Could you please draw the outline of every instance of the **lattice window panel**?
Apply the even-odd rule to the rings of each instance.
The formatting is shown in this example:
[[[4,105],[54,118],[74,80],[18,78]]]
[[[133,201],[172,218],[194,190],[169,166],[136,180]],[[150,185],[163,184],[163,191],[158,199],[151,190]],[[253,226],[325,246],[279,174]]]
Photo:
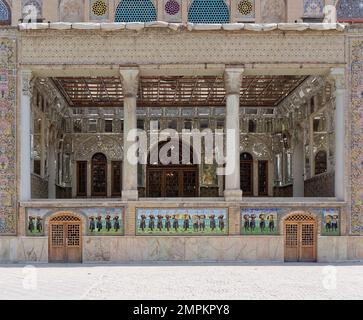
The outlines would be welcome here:
[[[300,214],[295,214],[288,216],[285,220],[285,221],[298,222],[311,221],[315,221],[315,219],[313,215],[307,214],[302,213]]]
[[[49,221],[53,222],[57,221],[58,222],[70,222],[75,221],[80,222],[81,220],[80,218],[72,215],[59,215],[54,217]]]
[[[163,6],[164,14],[164,20],[168,22],[181,22],[182,20],[182,0],[164,0],[164,8]]]
[[[314,225],[312,224],[302,224],[301,235],[302,246],[313,246],[315,242],[314,229]]]
[[[323,17],[324,8],[325,4],[325,0],[304,0],[303,6],[304,10],[304,17],[315,18],[319,18]]]
[[[91,21],[94,20],[105,20],[109,19],[109,1],[107,0],[89,0],[89,17]]]
[[[253,0],[238,0],[235,2],[236,8],[236,20],[239,21],[253,21],[255,18],[255,1]]]
[[[10,24],[11,20],[11,15],[10,10],[7,4],[7,3],[2,0],[0,0],[0,24]]]
[[[43,1],[41,0],[22,0],[22,17],[24,20],[24,22],[37,22],[33,20],[41,19],[42,17],[42,11]]]
[[[212,23],[229,23],[230,20],[229,9],[224,0],[194,0],[191,4],[188,14],[188,21],[192,23],[203,23],[207,24]]]
[[[60,247],[64,245],[64,225],[62,224],[52,224],[51,227],[51,245],[54,247]]]
[[[349,22],[354,21],[363,21],[363,5],[362,0],[342,0],[338,1],[336,6],[337,10],[337,17],[338,21],[345,21]]]
[[[68,238],[67,246],[79,247],[80,245],[80,225],[78,224],[68,224],[67,227],[67,240]]]
[[[298,225],[296,224],[286,224],[285,229],[286,233],[286,237],[285,242],[286,240],[286,246],[291,247],[296,247],[298,244]]]
[[[116,10],[115,17],[115,22],[149,22],[157,20],[157,15],[155,7],[151,0],[121,0]]]

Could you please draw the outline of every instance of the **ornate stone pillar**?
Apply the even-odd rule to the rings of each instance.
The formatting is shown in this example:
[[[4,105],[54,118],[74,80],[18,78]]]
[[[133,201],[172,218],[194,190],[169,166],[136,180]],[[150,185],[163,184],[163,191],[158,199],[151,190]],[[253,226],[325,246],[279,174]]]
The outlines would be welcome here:
[[[20,162],[20,201],[27,201],[31,199],[31,146],[30,133],[31,107],[30,103],[31,99],[31,89],[30,84],[32,73],[30,70],[21,70],[21,84],[20,107],[20,124],[21,128],[20,133],[21,140],[20,145],[21,145]]]
[[[346,87],[345,72],[343,68],[332,68],[330,75],[334,81],[335,87],[335,197],[339,200],[345,200],[345,142],[345,112],[344,108],[346,91]]]
[[[240,92],[242,81],[242,76],[245,69],[238,67],[230,67],[225,70],[224,76],[226,95],[226,125],[225,125],[227,137],[226,160],[226,166],[227,170],[225,178],[225,188],[224,195],[226,201],[242,201],[242,192],[240,186],[240,120],[239,116],[240,98]]]
[[[129,150],[136,142],[136,137],[129,132],[137,129],[136,103],[139,80],[139,68],[121,68],[120,71],[124,100],[124,125],[123,140],[124,150],[122,180],[122,200],[138,200],[137,177],[137,165],[128,155]]]

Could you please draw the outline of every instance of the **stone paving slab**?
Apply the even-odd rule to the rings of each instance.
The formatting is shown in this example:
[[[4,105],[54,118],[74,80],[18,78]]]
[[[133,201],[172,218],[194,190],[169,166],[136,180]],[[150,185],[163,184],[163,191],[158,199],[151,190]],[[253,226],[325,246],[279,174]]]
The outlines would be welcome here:
[[[179,264],[169,263],[108,265],[85,264],[80,265],[64,264],[11,265],[7,264],[0,265],[0,299],[181,299],[190,299],[194,300],[207,299],[349,299],[363,299],[363,262],[353,262],[328,265],[324,264],[306,264],[260,263],[253,264],[231,263],[218,264],[214,263],[197,264],[199,263]]]

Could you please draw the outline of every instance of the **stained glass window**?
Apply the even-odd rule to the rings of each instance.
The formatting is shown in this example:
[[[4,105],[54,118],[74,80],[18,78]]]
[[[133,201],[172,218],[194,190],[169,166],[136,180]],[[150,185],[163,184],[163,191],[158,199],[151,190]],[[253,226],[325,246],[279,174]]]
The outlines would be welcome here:
[[[189,9],[188,16],[188,21],[194,23],[229,23],[230,20],[229,15],[229,9],[224,0],[194,0],[191,5]]]
[[[115,22],[145,22],[156,21],[157,17],[156,10],[153,4],[150,0],[121,0],[116,10],[115,18]]]
[[[0,0],[0,24],[10,24],[10,11],[8,6],[4,1]]]

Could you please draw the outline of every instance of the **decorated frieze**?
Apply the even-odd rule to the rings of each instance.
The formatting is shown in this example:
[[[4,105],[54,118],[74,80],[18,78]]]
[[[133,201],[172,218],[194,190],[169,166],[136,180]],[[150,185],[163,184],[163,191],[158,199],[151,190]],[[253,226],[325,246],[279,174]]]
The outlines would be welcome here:
[[[84,234],[91,236],[119,236],[124,234],[124,207],[95,207],[93,208],[69,208],[65,209],[45,208],[26,208],[26,229],[25,231],[27,236],[43,236],[47,234],[47,224],[51,216],[61,211],[64,212],[71,212],[83,217],[84,230]]]
[[[214,235],[228,235],[228,210],[223,208],[137,208],[136,213],[136,235],[168,235],[172,236],[183,235],[201,236]]]

